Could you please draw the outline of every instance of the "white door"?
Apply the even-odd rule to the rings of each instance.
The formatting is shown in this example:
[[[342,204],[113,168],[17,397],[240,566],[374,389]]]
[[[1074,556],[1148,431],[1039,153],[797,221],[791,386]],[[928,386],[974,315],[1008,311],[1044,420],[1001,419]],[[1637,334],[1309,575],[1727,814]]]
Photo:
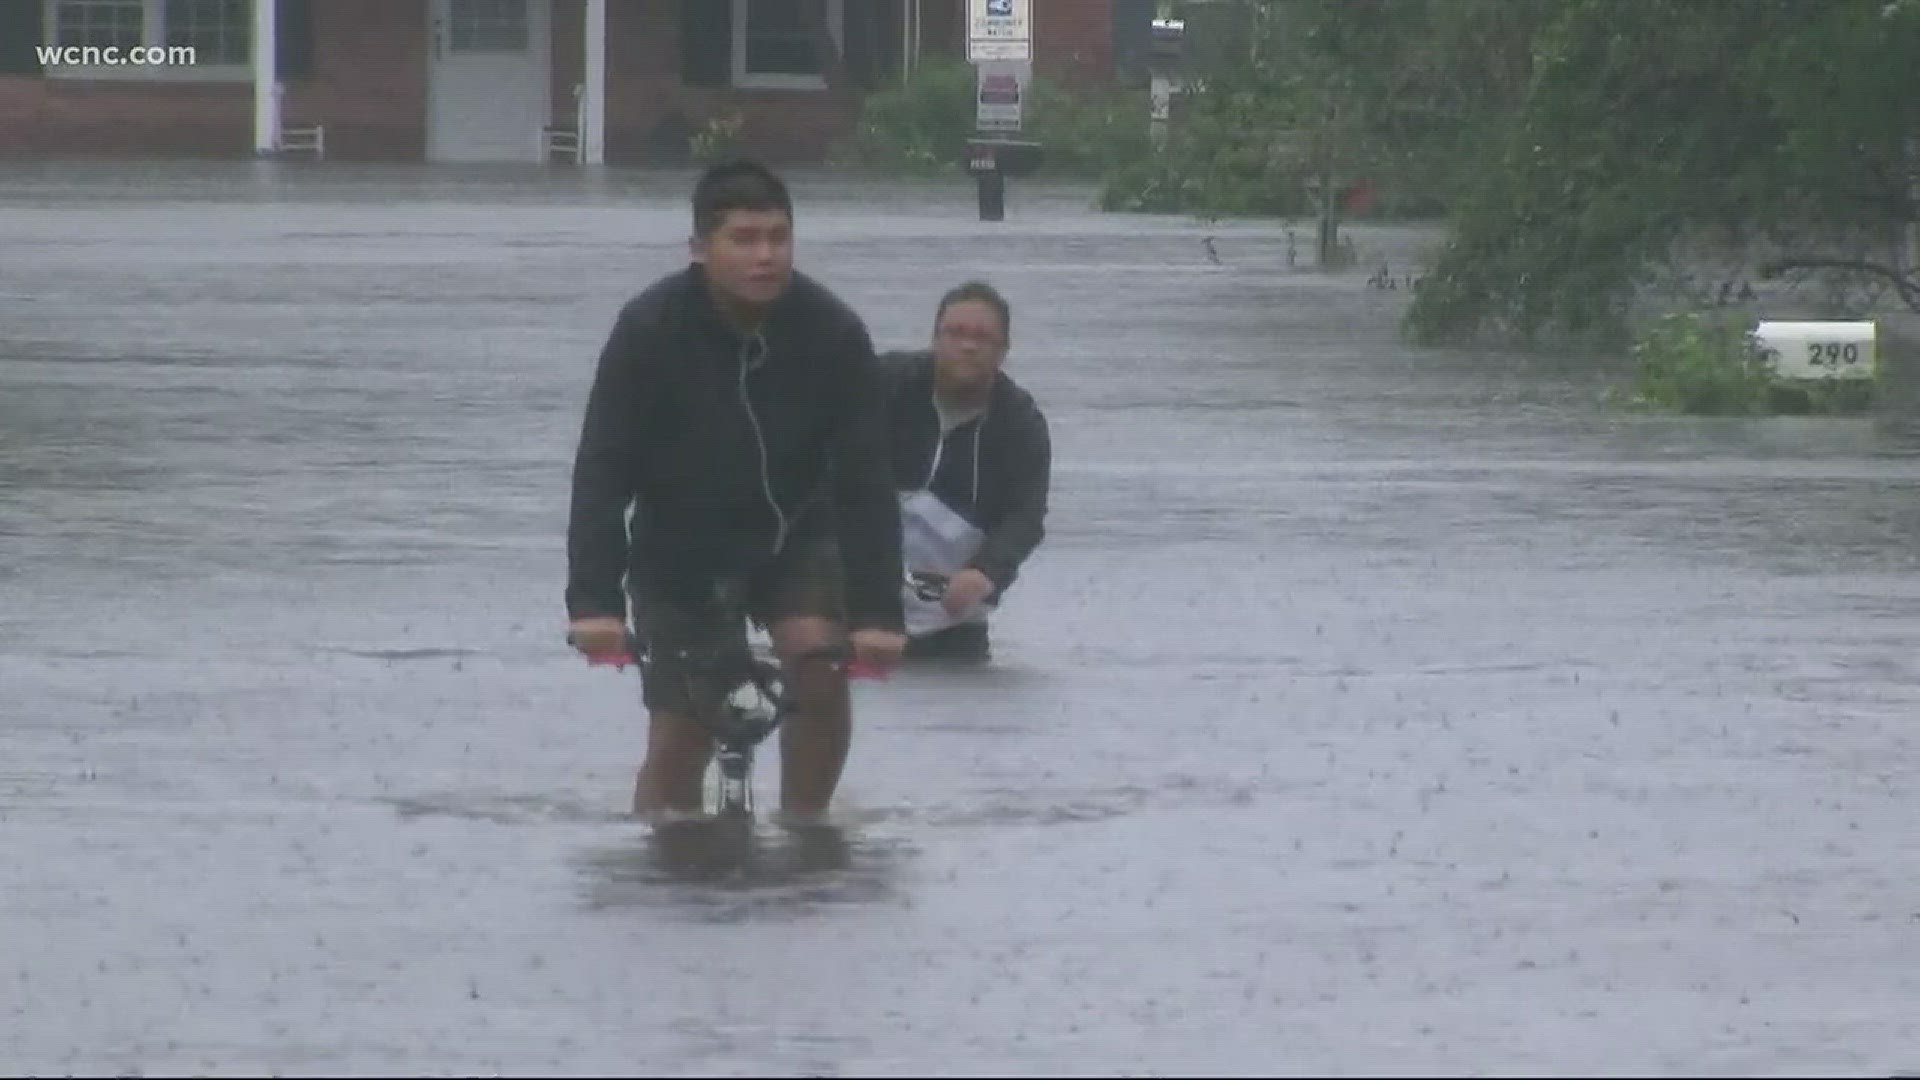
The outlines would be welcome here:
[[[549,120],[549,0],[430,0],[430,53],[428,159],[445,162],[541,162],[543,155],[541,128]]]

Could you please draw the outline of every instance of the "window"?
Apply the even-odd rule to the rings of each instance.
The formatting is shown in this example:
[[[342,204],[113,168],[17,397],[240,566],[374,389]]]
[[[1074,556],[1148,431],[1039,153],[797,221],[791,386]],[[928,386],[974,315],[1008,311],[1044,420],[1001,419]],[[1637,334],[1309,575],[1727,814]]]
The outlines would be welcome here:
[[[495,52],[524,53],[528,47],[529,34],[527,0],[453,0],[449,12],[449,48],[457,52]]]
[[[46,68],[48,73],[87,78],[235,80],[248,77],[252,59],[253,0],[45,0],[46,44],[59,48],[115,48],[125,60],[109,67],[67,63]],[[153,50],[144,62],[134,62],[128,51],[139,47]],[[178,54],[166,50],[193,49],[191,65]]]
[[[57,6],[57,18],[53,43],[58,45],[100,48],[116,48],[123,51],[145,44],[145,0],[62,0]]]
[[[816,5],[805,0],[757,0],[748,0],[746,6],[745,69],[748,74],[819,75],[826,70],[825,58],[821,54],[821,39],[826,28]]]
[[[677,27],[680,47],[679,73],[682,84],[690,87],[713,88],[725,87],[732,82],[732,6],[730,0],[681,0]]]
[[[823,89],[838,52],[844,47],[844,0],[732,0],[732,81],[735,86],[802,89]]]
[[[250,46],[252,25],[250,0],[165,0],[164,18],[167,45],[193,47],[198,64],[249,64],[251,60]]]

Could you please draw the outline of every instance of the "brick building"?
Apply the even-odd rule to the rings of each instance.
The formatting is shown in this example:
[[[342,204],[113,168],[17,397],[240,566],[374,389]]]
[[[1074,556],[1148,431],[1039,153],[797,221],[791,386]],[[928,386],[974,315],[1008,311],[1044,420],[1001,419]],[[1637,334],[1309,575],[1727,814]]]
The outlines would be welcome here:
[[[583,131],[584,159],[631,165],[666,163],[684,156],[689,136],[711,119],[739,115],[747,149],[781,163],[818,161],[853,126],[863,93],[892,85],[928,57],[964,57],[966,0],[0,0],[0,155],[229,157],[282,148],[287,135],[320,127],[329,160],[538,161],[565,154],[568,136]],[[1036,73],[1080,86],[1120,79],[1152,13],[1147,0],[1031,0]],[[194,64],[112,64],[141,48],[193,47]]]

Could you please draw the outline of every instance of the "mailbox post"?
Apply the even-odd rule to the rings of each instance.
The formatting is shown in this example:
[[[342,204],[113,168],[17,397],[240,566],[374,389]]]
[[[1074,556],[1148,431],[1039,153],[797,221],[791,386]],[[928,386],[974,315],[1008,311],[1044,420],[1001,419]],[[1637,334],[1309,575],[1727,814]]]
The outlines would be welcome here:
[[[967,144],[965,166],[976,182],[979,217],[983,221],[1004,221],[1006,181],[1010,175],[1021,175],[1038,166],[1038,144],[1021,138],[1024,109],[1032,74],[1031,0],[968,0],[968,57],[976,69],[976,133]]]
[[[1005,212],[1005,183],[1010,162],[1002,158],[1008,143],[1018,142],[1027,87],[1030,81],[1030,62],[1010,60],[982,60],[977,63],[976,136],[968,147],[968,168],[976,180],[980,219],[984,221],[1003,221]]]
[[[969,170],[975,178],[979,220],[997,222],[1005,219],[1005,173],[1000,167],[996,148],[983,140],[977,140],[969,146]]]
[[[1173,97],[1181,91],[1184,80],[1186,59],[1186,29],[1184,20],[1156,18],[1152,21],[1147,58],[1150,95],[1150,134],[1156,148],[1164,145],[1172,113]]]
[[[965,166],[976,182],[980,219],[984,221],[1004,221],[1006,180],[1031,175],[1038,170],[1041,160],[1041,145],[1036,141],[987,135],[978,135],[968,141]]]

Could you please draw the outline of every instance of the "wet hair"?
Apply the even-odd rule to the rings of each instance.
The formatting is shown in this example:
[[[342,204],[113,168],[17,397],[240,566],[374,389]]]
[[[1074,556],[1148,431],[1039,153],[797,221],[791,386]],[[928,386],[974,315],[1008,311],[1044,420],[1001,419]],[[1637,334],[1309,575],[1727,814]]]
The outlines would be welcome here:
[[[726,212],[736,210],[776,210],[784,212],[791,221],[792,205],[788,191],[782,180],[769,169],[755,162],[740,160],[715,165],[707,169],[698,181],[692,198],[695,235],[703,240],[709,237],[723,224]]]
[[[936,312],[936,327],[949,306],[955,303],[970,301],[986,303],[997,312],[1002,326],[1003,338],[1010,340],[1010,309],[1006,299],[992,286],[982,281],[969,281],[949,290],[941,299]]]

